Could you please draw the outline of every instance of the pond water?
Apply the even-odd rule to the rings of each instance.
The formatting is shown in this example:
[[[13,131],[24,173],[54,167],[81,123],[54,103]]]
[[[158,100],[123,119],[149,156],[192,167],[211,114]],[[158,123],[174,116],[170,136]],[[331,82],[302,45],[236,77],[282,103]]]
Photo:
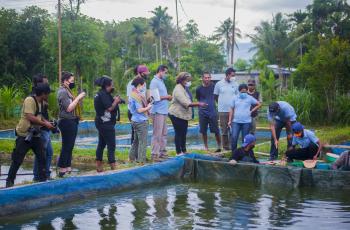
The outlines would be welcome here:
[[[347,192],[341,191],[333,191],[301,189],[286,190],[285,188],[273,187],[262,187],[244,183],[234,184],[213,184],[206,182],[180,182],[173,184],[159,185],[126,192],[95,197],[87,200],[65,205],[61,205],[24,214],[0,219],[0,229],[103,229],[246,229],[250,228],[267,229],[350,229],[350,198]]]
[[[98,134],[93,121],[86,121],[79,124],[79,128],[78,135],[76,141],[76,146],[79,148],[96,148],[98,140]],[[117,149],[121,150],[125,149],[129,149],[130,141],[131,143],[130,137],[131,129],[130,124],[116,124],[116,141]],[[199,125],[189,126],[187,137],[187,143],[188,149],[196,150],[204,148],[201,136],[199,132]],[[258,130],[256,134],[257,139],[257,143],[261,143],[270,140],[270,130]],[[174,140],[174,131],[172,126],[168,126],[168,149],[175,149]],[[15,137],[13,130],[8,130],[4,131],[0,131],[0,139],[14,139]],[[214,135],[210,134],[208,142],[209,148],[213,148],[213,149],[217,147]],[[148,139],[148,145],[152,144],[151,143],[152,133],[152,127],[150,124],[149,128]],[[60,141],[60,135],[52,135],[52,141]],[[284,137],[285,133],[283,132],[281,136]]]

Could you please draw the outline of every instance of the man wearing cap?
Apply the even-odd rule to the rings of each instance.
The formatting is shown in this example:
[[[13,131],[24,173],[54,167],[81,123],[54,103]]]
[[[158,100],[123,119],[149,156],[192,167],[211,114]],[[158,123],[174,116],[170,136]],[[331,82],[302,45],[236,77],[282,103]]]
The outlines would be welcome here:
[[[256,91],[256,83],[255,79],[249,79],[248,82],[248,89],[247,93],[261,103],[262,101],[260,92]],[[252,120],[250,129],[250,133],[255,134],[256,129],[256,125],[259,111],[258,110],[251,113]],[[254,108],[252,105],[251,110]]]
[[[293,107],[288,103],[284,101],[279,101],[270,103],[268,113],[268,119],[270,123],[271,135],[270,160],[274,160],[278,158],[278,147],[280,135],[283,128],[286,128],[288,148],[292,146],[292,132],[291,128],[292,124],[296,122],[297,116]]]
[[[234,78],[236,70],[230,67],[226,70],[225,74],[225,78],[216,83],[214,90],[215,99],[218,103],[218,107],[219,117],[222,139],[223,149],[226,150],[230,150],[230,144],[228,135],[229,133],[229,129],[228,125],[229,119],[229,114],[234,97],[238,95],[238,84]]]
[[[157,158],[165,158],[168,156],[166,152],[167,140],[167,126],[168,106],[169,102],[172,98],[172,96],[168,94],[164,81],[166,79],[168,71],[168,67],[164,65],[160,65],[157,70],[156,74],[152,80],[150,84],[150,88],[151,92],[156,90],[160,97],[158,101],[154,101],[153,107],[151,108],[151,112],[153,123],[152,149],[151,155],[153,160],[157,160]]]
[[[134,69],[134,71],[135,77],[128,82],[127,87],[127,98],[130,99],[131,93],[134,87],[132,86],[132,82],[136,77],[140,77],[144,78],[145,81],[147,80],[150,73],[149,69],[144,65],[137,65]],[[132,116],[130,111],[129,104],[128,105],[128,118],[130,122],[131,120],[131,116]],[[131,138],[131,145],[134,139],[134,131],[132,127],[131,126],[132,131]],[[141,92],[146,99],[146,90],[143,92]],[[147,86],[146,81],[145,84],[145,89],[147,89]]]
[[[53,125],[42,117],[42,105],[43,101],[47,101],[49,95],[51,91],[49,85],[46,83],[38,83],[34,88],[34,95],[27,97],[24,101],[22,108],[21,117],[19,122],[16,127],[16,145],[11,157],[11,165],[9,169],[8,176],[6,180],[6,187],[12,187],[18,170],[22,163],[27,152],[32,149],[38,161],[38,176],[39,181],[43,181],[47,180],[45,167],[46,159],[44,151],[43,144],[40,137],[40,128],[45,127],[50,130],[54,128]]]
[[[242,147],[237,149],[233,151],[232,156],[230,159],[229,163],[233,164],[237,162],[244,162],[255,163],[259,163],[254,154],[253,150],[255,146],[256,139],[254,135],[250,134],[249,134],[244,137],[244,142],[242,145]]]
[[[292,126],[293,136],[292,143],[292,147],[289,148],[285,153],[288,161],[291,162],[295,159],[296,160],[305,160],[312,159],[316,160],[322,148],[321,144],[319,140],[311,130],[305,129],[304,128],[302,124],[298,122],[295,122]],[[298,144],[301,148],[295,148]]]

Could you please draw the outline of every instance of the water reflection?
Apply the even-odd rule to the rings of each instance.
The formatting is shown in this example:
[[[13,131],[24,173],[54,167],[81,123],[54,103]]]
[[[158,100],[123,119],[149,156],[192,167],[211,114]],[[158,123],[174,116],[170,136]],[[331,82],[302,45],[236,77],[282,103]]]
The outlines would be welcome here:
[[[147,188],[137,191],[100,197],[69,205],[55,207],[10,218],[0,219],[0,229],[41,229],[45,230],[58,229],[248,229],[252,228],[267,229],[308,229],[317,223],[317,229],[350,229],[350,199],[346,192],[333,192],[306,190],[292,190],[287,191],[283,188],[261,188],[248,184],[239,184],[235,185],[229,184],[186,183]]]

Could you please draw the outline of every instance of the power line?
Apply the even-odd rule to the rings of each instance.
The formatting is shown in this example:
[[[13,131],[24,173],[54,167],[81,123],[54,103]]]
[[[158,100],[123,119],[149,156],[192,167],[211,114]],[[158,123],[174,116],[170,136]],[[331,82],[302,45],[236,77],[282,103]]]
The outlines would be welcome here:
[[[184,8],[181,0],[179,0],[180,5],[182,10],[184,14],[187,19],[188,21],[189,19],[189,18]]]

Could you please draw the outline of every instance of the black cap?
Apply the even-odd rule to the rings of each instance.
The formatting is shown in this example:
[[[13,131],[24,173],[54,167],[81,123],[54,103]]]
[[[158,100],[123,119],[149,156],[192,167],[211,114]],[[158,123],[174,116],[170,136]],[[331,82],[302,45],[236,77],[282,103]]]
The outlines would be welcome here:
[[[243,88],[244,89],[248,90],[248,88],[247,84],[240,84],[238,88],[240,92]]]
[[[270,104],[269,107],[269,111],[270,113],[274,113],[278,112],[278,111],[280,107],[278,103],[276,102],[274,102]]]

